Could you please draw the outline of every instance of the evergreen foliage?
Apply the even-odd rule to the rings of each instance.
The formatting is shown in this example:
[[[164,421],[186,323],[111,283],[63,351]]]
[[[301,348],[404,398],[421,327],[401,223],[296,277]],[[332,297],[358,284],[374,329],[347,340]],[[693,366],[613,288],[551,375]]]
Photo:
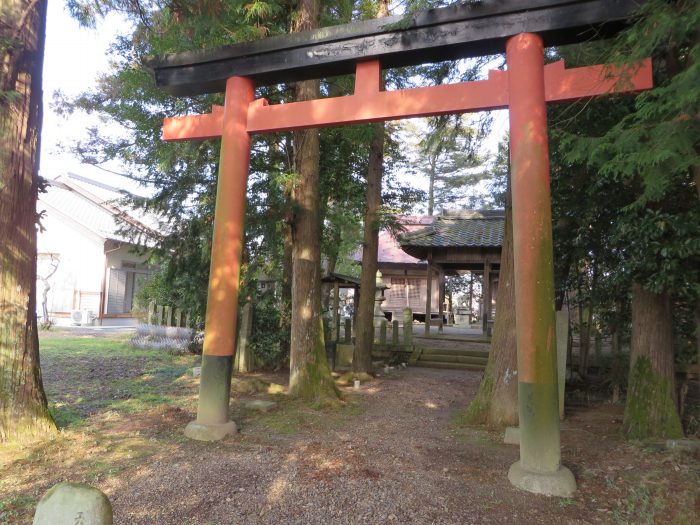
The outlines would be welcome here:
[[[579,308],[582,352],[588,345],[592,333],[611,332],[616,346],[630,338],[630,289],[636,281],[655,294],[668,294],[673,303],[676,363],[696,359],[697,326],[692,321],[700,293],[700,208],[698,204],[700,173],[700,71],[698,67],[700,6],[696,2],[653,0],[642,6],[635,24],[613,41],[558,50],[570,66],[599,62],[629,63],[647,56],[653,56],[655,88],[634,98],[624,97],[592,101],[566,107],[550,108],[556,275],[560,299],[566,291],[574,291],[573,298]],[[639,399],[647,391],[640,386],[634,348],[628,402],[628,413],[657,404]],[[665,435],[665,430],[648,418],[643,426],[647,436]],[[589,314],[593,324],[589,331],[585,317]],[[655,331],[654,325],[636,328]],[[657,348],[658,352],[674,351]],[[668,403],[659,397],[658,403]]]
[[[222,94],[183,98],[172,97],[155,87],[146,62],[155,55],[224,45],[289,32],[294,6],[284,2],[226,2],[207,0],[177,3],[94,0],[69,2],[69,10],[85,25],[94,26],[109,12],[118,11],[131,24],[111,47],[112,70],[100,79],[96,88],[71,100],[57,93],[54,106],[64,113],[83,112],[98,114],[104,121],[121,125],[123,133],[110,133],[103,128],[89,129],[88,138],[72,148],[84,162],[101,165],[112,160],[123,166],[127,176],[156,190],[150,199],[130,198],[132,205],[160,215],[165,235],[151,252],[161,270],[146,288],[142,299],[173,305],[188,313],[193,326],[202,326],[205,313],[219,149],[219,141],[165,143],[160,139],[163,117],[210,112],[212,104],[222,104]],[[260,277],[277,280],[276,298],[280,312],[279,341],[286,338],[281,334],[288,330],[289,275],[285,271],[289,225],[294,213],[289,197],[295,182],[291,133],[253,137],[241,289],[256,296],[255,282]],[[347,257],[356,251],[360,234],[370,125],[322,130],[320,147],[322,243],[326,271],[333,271],[338,263],[347,268]],[[389,135],[386,146],[385,210],[403,213],[424,195],[400,182],[393,170],[403,164],[399,143]],[[321,20],[327,25],[373,16],[376,3],[339,1],[322,6]],[[352,93],[354,78],[347,76],[322,81],[321,96],[340,96]],[[272,104],[292,100],[290,84],[258,89],[255,96],[267,98]]]

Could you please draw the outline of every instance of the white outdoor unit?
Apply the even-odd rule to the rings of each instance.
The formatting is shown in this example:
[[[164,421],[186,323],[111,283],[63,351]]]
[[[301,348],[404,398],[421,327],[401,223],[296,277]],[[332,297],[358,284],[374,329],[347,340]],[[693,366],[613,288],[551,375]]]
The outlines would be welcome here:
[[[72,310],[71,313],[71,320],[73,325],[90,326],[94,323],[95,316],[91,310]]]

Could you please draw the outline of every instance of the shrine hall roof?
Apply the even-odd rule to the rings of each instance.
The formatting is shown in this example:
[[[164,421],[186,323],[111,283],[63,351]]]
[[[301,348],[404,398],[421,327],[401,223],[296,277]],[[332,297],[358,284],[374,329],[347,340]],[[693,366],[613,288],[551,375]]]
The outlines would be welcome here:
[[[438,216],[434,222],[428,226],[402,235],[399,240],[402,249],[411,255],[418,256],[428,248],[500,248],[503,241],[505,216],[503,210],[474,210]]]

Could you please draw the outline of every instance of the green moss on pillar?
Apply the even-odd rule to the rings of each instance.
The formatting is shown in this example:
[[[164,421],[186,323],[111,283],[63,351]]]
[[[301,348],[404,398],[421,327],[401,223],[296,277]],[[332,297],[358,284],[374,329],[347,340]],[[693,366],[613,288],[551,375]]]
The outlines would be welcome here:
[[[522,468],[536,472],[554,472],[558,470],[560,465],[560,435],[558,409],[558,383],[539,383],[535,384],[520,382],[518,386],[518,399],[520,406],[520,461]]]
[[[236,431],[236,425],[230,420],[229,411],[229,404],[233,356],[216,356],[204,354],[202,358],[202,365],[197,419],[189,424],[184,432],[186,436],[196,440],[211,441],[221,439],[226,435]]]

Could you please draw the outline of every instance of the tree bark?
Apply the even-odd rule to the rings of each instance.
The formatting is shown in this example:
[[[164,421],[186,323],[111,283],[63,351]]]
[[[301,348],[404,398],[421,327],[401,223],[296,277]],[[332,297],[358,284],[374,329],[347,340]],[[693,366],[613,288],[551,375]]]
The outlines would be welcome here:
[[[0,6],[0,40],[3,44],[0,84],[0,240],[0,366],[0,441],[37,439],[56,430],[48,409],[40,368],[36,313],[36,206],[38,187],[39,150],[42,115],[42,74],[47,1],[9,0]]]
[[[353,355],[353,372],[358,373],[372,373],[371,355],[374,336],[374,327],[373,320],[376,286],[376,275],[378,264],[378,250],[379,212],[381,204],[381,182],[383,171],[384,124],[375,124],[374,129],[375,133],[370,145],[366,195],[366,207],[364,224],[361,281],[361,292],[358,308],[356,328],[356,338]]]
[[[372,374],[372,350],[374,338],[374,309],[376,289],[376,275],[378,267],[378,237],[380,225],[381,188],[384,165],[383,160],[385,136],[385,123],[374,124],[374,133],[370,146],[367,179],[366,196],[366,206],[364,222],[361,280],[360,288],[362,292],[359,299],[355,335],[355,344],[353,354],[353,372],[359,374]],[[377,18],[388,16],[388,2],[384,0],[379,0]]]
[[[337,399],[339,393],[332,378],[326,357],[321,308],[321,297],[319,179],[319,132],[315,128],[294,132],[294,144],[295,170],[298,176],[293,191],[294,217],[292,227],[293,249],[292,308],[289,395],[311,402],[320,402]],[[319,13],[319,0],[300,0],[291,32],[298,32],[318,27]],[[298,82],[295,87],[295,101],[302,101],[320,98],[319,80]]]
[[[469,406],[466,416],[468,422],[487,425],[494,428],[518,425],[518,394],[516,336],[515,325],[515,309],[512,214],[510,199],[510,185],[508,185],[504,237],[500,261],[499,282],[497,294],[497,307],[488,361],[477,395]]]
[[[634,283],[632,289],[632,331],[630,369],[624,419],[624,432],[629,439],[668,438],[682,437],[683,433],[676,403],[674,354],[673,347],[673,327],[670,300],[666,293],[658,294],[645,290],[641,284]]]
[[[436,171],[435,163],[432,157],[430,162],[429,181],[428,204],[427,215],[432,217],[434,210],[434,190]]]

